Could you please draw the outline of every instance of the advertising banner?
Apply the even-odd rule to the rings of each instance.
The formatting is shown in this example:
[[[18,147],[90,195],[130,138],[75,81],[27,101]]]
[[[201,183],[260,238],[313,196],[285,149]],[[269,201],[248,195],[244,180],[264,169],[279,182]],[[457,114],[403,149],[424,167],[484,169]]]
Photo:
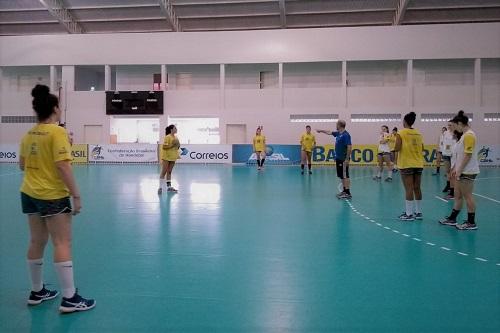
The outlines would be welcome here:
[[[3,163],[11,162],[9,163],[14,163],[19,161],[19,145],[17,144],[0,144],[0,163],[5,162]]]
[[[479,148],[478,153],[478,157],[480,166],[500,166],[500,145],[480,145]]]
[[[351,165],[376,165],[377,161],[378,145],[353,145],[351,156]],[[335,164],[335,152],[334,145],[325,145],[321,146],[316,146],[313,151],[312,158],[312,163],[319,165],[331,165]],[[427,166],[435,165],[435,161],[437,152],[437,145],[424,145],[424,165]]]
[[[71,152],[73,159],[73,163],[87,163],[88,161],[88,153],[87,148],[88,148],[87,144],[73,144],[71,148],[72,148],[72,152]]]
[[[118,144],[102,145],[88,144],[88,162],[105,163],[147,163],[158,162],[158,146],[154,144]]]
[[[180,163],[232,163],[232,146],[230,145],[201,144],[199,145],[181,145],[180,151],[180,155],[181,159],[176,162]]]
[[[276,165],[281,164],[287,165],[298,164],[300,163],[300,145],[266,145],[266,164]],[[253,150],[253,146],[250,144],[235,144],[233,147],[233,163],[237,163],[256,164],[256,156]]]

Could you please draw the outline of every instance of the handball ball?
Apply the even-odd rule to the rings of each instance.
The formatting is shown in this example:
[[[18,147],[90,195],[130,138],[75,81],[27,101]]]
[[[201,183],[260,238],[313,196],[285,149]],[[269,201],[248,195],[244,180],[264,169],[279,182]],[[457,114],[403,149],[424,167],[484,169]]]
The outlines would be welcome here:
[[[267,146],[265,151],[266,155],[267,156],[271,156],[273,154],[273,150],[272,146]]]

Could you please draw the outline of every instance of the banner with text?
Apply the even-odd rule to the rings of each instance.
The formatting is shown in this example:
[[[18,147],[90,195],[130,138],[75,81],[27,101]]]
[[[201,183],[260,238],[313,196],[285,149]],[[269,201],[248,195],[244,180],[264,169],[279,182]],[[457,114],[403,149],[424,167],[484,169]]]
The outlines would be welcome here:
[[[378,146],[376,145],[353,145],[351,156],[351,165],[375,165],[379,162],[377,160]],[[326,145],[322,146],[316,146],[313,151],[312,158],[312,163],[320,165],[321,164],[326,165],[331,164],[335,164],[335,152],[334,145]],[[437,145],[424,145],[424,165],[428,166],[435,165],[435,161],[437,152]]]
[[[88,161],[91,162],[104,163],[108,162],[115,163],[149,163],[158,162],[158,146],[154,144],[108,144],[102,145],[88,144]]]
[[[19,144],[0,144],[0,164],[1,162],[8,163],[14,163],[19,161]]]
[[[181,145],[180,152],[180,160],[176,161],[179,163],[232,163],[232,146],[230,145],[201,144],[199,145]]]
[[[299,164],[301,156],[300,145],[266,145],[266,161],[265,163],[273,165],[282,164],[286,165]],[[239,163],[256,164],[256,155],[253,151],[253,146],[250,144],[234,144],[232,149],[233,155],[233,163]]]
[[[88,161],[88,153],[87,148],[88,148],[87,144],[73,144],[71,148],[72,148],[72,152],[71,152],[73,159],[73,163],[87,163]]]

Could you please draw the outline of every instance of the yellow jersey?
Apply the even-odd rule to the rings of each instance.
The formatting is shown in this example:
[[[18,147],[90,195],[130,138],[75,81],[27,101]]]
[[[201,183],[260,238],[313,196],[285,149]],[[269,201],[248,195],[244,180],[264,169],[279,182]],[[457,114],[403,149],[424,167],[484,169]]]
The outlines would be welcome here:
[[[398,132],[402,142],[400,151],[398,153],[398,161],[397,159],[398,168],[402,169],[409,168],[423,168],[424,163],[423,150],[423,138],[420,132],[416,129],[405,128]]]
[[[301,150],[308,152],[312,152],[312,150],[316,144],[315,137],[313,134],[309,134],[305,133],[301,136],[300,142],[301,146]]]
[[[253,146],[255,151],[260,152],[264,152],[265,150],[265,136],[261,135],[256,135],[253,139]]]
[[[24,176],[20,191],[34,198],[42,200],[51,200],[64,198],[69,196],[69,191],[59,175],[55,163],[61,161],[72,161],[71,148],[68,139],[68,135],[65,129],[55,124],[37,124],[23,136],[20,146],[20,155],[24,160]]]
[[[175,161],[180,158],[179,150],[180,146],[178,139],[172,134],[168,134],[170,135],[165,136],[163,145],[162,146],[161,158],[162,160],[171,161]],[[175,144],[172,146],[170,145]]]
[[[391,152],[395,150],[396,140],[396,134],[392,134],[392,132],[388,137],[388,144]]]

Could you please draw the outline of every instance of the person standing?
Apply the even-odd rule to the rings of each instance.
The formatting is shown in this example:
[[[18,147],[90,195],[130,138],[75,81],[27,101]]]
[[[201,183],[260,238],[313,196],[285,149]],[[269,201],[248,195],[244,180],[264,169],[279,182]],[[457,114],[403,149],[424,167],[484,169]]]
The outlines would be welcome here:
[[[391,134],[389,134],[389,130],[388,126],[384,125],[381,128],[381,132],[379,137],[378,152],[377,156],[378,162],[378,169],[377,174],[372,178],[375,180],[381,180],[383,172],[383,166],[385,161],[388,171],[388,175],[385,181],[390,182],[392,181],[392,172],[393,168],[391,160],[391,148],[389,143]]]
[[[447,131],[443,134],[443,138],[441,151],[442,157],[442,162],[445,169],[447,180],[446,186],[443,190],[443,193],[449,193],[445,197],[445,199],[454,199],[454,187],[452,184],[450,176],[451,176],[451,164],[452,148],[456,142],[454,138],[453,129],[454,131],[454,125],[451,119],[447,125]]]
[[[440,173],[440,169],[442,160],[443,144],[444,136],[447,130],[447,127],[442,127],[441,132],[438,143],[438,148],[436,162],[436,171],[432,174],[435,175],[439,175]]]
[[[421,207],[422,200],[421,183],[421,179],[424,161],[423,152],[423,138],[420,132],[412,127],[416,119],[416,115],[413,111],[404,116],[403,126],[405,127],[398,133],[395,150],[398,154],[398,168],[400,171],[402,180],[405,190],[405,212],[398,217],[403,221],[412,221],[416,219],[421,220],[423,217]]]
[[[253,139],[253,150],[256,156],[258,170],[262,169],[264,165],[266,154],[266,138],[262,133],[262,126],[258,126],[256,130],[256,134]]]
[[[174,125],[170,125],[166,127],[165,132],[166,136],[165,136],[161,154],[162,168],[160,174],[159,186],[158,190],[158,194],[163,194],[163,182],[166,177],[167,192],[177,193],[179,191],[173,187],[171,183],[172,172],[176,162],[180,157],[179,152],[180,144],[178,138],[176,137],[177,129]]]
[[[317,130],[318,133],[321,133],[334,136],[335,138],[335,155],[337,175],[341,180],[343,187],[343,191],[337,194],[337,198],[342,199],[351,199],[352,195],[350,189],[349,166],[352,148],[351,136],[346,130],[346,122],[343,120],[338,120],[336,126],[337,131]]]
[[[20,145],[20,160],[19,167],[24,172],[22,185],[20,189],[21,193],[22,213],[27,214],[31,237],[27,255],[28,264],[32,285],[31,292],[27,302],[30,305],[38,305],[45,301],[53,299],[59,295],[58,291],[46,289],[43,280],[44,251],[49,237],[53,244],[53,258],[55,270],[62,287],[62,299],[58,310],[65,313],[90,310],[96,305],[95,300],[83,298],[78,294],[74,284],[72,253],[72,215],[77,215],[82,208],[80,192],[73,175],[71,163],[71,149],[66,130],[58,125],[61,115],[58,98],[50,92],[48,87],[44,85],[36,85],[31,93],[33,97],[32,105],[39,122],[25,134]]]
[[[311,126],[307,125],[306,128],[306,132],[302,135],[300,140],[301,148],[301,173],[303,176],[304,172],[305,165],[307,162],[308,170],[309,174],[312,174],[312,164],[311,159],[312,155],[312,151],[316,144],[315,136],[311,132]]]
[[[453,120],[456,125],[457,129],[462,135],[458,141],[456,147],[456,161],[451,172],[451,176],[456,180],[455,187],[455,199],[453,208],[450,215],[439,221],[443,225],[455,226],[459,230],[474,230],[478,229],[475,219],[475,215],[476,207],[473,195],[474,182],[477,176],[480,172],[479,167],[479,163],[477,155],[477,139],[476,135],[471,129],[469,125],[469,120],[464,111],[460,111]],[[463,205],[464,199],[467,207],[467,220],[463,224],[458,224],[456,220]]]

